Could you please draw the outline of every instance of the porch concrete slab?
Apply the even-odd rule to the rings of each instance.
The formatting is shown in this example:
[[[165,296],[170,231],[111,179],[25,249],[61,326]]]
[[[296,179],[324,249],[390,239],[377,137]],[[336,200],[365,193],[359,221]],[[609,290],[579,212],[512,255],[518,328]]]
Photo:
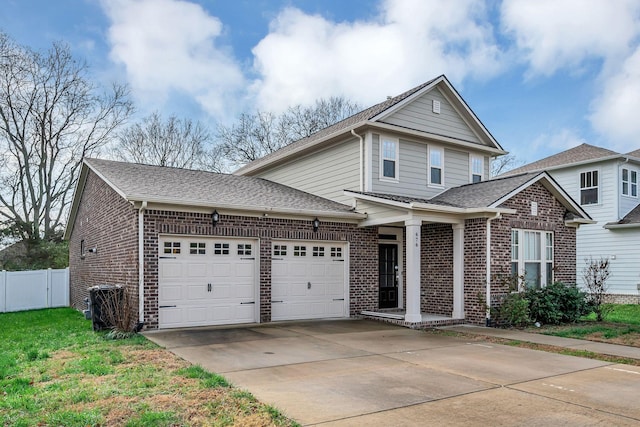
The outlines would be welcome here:
[[[506,388],[500,388],[406,407],[391,411],[385,411],[323,423],[322,427],[398,426],[396,427],[425,425],[442,426],[529,426],[543,427],[552,426],[638,426],[638,420],[581,406],[574,405],[537,395]]]
[[[342,359],[366,355],[371,353],[307,336],[300,335],[294,337],[263,339],[251,341],[244,341],[221,344],[205,345],[185,347],[175,347],[171,349],[175,354],[214,372],[225,373],[241,370],[247,370],[282,365],[286,365],[338,358]]]
[[[389,331],[401,329],[398,326],[382,322],[372,321],[365,321],[353,318],[351,319],[342,319],[318,321],[280,322],[272,324],[276,327],[285,329],[291,332],[314,336],[348,333],[375,331]]]
[[[435,349],[394,353],[386,356],[422,366],[445,371],[496,384],[504,385],[533,380],[580,370],[589,369],[606,365],[606,362],[532,350],[488,343],[468,342],[463,345],[453,348],[439,348]]]
[[[378,354],[382,354],[422,350],[463,345],[463,343],[458,338],[429,334],[423,331],[419,331],[403,328],[390,329],[366,332],[345,333],[328,335],[323,335],[322,338],[329,341],[348,347]]]
[[[635,420],[640,425],[640,407],[639,403],[640,383],[640,367],[628,365],[610,365],[596,369],[571,373],[547,379],[524,383],[512,387],[525,392],[544,396],[554,399],[603,411],[619,414]]]
[[[489,389],[496,386],[484,382],[445,372],[441,372],[431,369],[376,355],[346,359],[338,359],[255,370],[233,372],[224,375],[235,385],[250,390],[260,401],[273,402],[288,415],[305,424],[320,423],[362,414],[388,410],[445,398]]]

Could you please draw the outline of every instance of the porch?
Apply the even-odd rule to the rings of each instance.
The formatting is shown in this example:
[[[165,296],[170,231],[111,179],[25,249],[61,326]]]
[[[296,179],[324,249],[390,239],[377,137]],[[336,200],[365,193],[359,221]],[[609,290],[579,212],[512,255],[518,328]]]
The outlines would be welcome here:
[[[362,318],[416,329],[465,324],[465,319],[457,319],[436,314],[421,313],[421,320],[417,322],[409,322],[405,320],[406,316],[406,310],[400,309],[393,309],[389,310],[381,309],[382,310],[372,311],[365,310],[360,313]]]

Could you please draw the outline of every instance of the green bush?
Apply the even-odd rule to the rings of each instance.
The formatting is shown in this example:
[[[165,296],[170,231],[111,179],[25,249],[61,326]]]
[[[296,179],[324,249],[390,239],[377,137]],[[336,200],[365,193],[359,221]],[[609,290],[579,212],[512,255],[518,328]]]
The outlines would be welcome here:
[[[528,325],[531,322],[529,312],[529,302],[525,297],[523,293],[510,293],[504,297],[499,307],[493,312],[495,313],[497,326],[509,327],[514,326],[519,327]]]
[[[581,317],[589,313],[591,308],[587,301],[587,294],[581,291],[574,285],[568,285],[560,282],[556,282],[541,289],[529,289],[524,292],[524,296],[529,302],[529,314],[532,320],[545,324],[555,324],[576,322]]]

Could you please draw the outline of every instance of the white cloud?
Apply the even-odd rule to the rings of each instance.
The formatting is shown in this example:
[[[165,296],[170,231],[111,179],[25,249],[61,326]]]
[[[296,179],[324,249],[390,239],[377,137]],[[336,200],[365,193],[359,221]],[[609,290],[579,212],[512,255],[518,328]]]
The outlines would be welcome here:
[[[583,137],[579,135],[579,130],[568,128],[562,128],[553,130],[538,135],[533,141],[508,147],[508,151],[520,162],[528,163],[569,149],[587,142]]]
[[[259,107],[271,110],[281,110],[292,104],[309,103],[320,97],[342,95],[366,105],[396,94],[445,72],[458,86],[466,78],[484,79],[494,76],[501,70],[501,53],[494,39],[484,2],[475,0],[460,2],[444,2],[436,0],[388,0],[381,3],[380,14],[375,20],[335,23],[317,15],[308,15],[295,8],[286,8],[271,23],[270,32],[253,49],[255,69],[259,76],[251,88]]]
[[[640,121],[637,116],[640,109],[640,47],[638,47],[632,56],[627,58],[618,71],[609,75],[604,82],[601,94],[597,97],[591,105],[592,112],[590,119],[595,129],[607,137],[611,144],[613,149],[622,152],[627,152],[640,148]]]
[[[215,118],[229,115],[228,106],[245,84],[241,70],[230,52],[216,44],[223,30],[220,20],[210,15],[199,5],[177,0],[103,0],[102,6],[111,22],[108,35],[111,46],[110,55],[113,61],[124,65],[129,83],[138,102],[152,109],[158,108],[174,95],[192,98],[206,111]]]
[[[560,69],[566,67],[576,71],[586,60],[593,59],[610,61],[627,55],[630,45],[639,34],[638,15],[640,11],[640,3],[636,0],[504,0],[501,9],[501,19],[505,32],[515,38],[516,47],[521,51],[516,54],[523,56],[529,65],[531,73],[550,76]]]

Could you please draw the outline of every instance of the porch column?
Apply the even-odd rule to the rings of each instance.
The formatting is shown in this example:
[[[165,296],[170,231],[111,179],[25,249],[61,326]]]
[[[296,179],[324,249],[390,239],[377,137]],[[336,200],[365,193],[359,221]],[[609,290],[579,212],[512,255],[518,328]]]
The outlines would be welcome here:
[[[464,223],[459,224],[453,224],[453,307],[452,319],[464,319]]]
[[[421,256],[421,220],[411,219],[405,221],[406,235],[406,308],[405,321],[415,323],[422,321],[421,308],[421,280],[420,282],[421,270],[420,262]]]

